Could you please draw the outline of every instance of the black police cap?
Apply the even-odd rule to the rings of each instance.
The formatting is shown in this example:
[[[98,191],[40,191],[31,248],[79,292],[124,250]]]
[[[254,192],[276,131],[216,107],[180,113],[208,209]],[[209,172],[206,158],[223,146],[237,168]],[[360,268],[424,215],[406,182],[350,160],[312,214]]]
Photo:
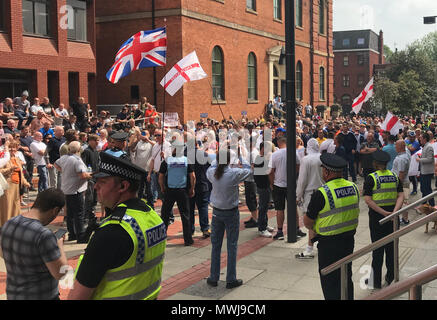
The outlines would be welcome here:
[[[373,160],[378,162],[385,163],[389,162],[391,158],[390,159],[390,155],[386,152],[381,150],[378,150],[372,153]]]
[[[145,177],[146,171],[127,160],[115,157],[105,152],[100,152],[100,159],[99,168],[97,173],[93,174],[93,178],[101,178],[105,177],[116,176],[120,177],[125,180],[137,181],[141,181]]]
[[[122,131],[117,131],[113,133],[112,133],[110,137],[115,140],[122,141],[124,141],[128,139],[129,133]]]
[[[329,153],[323,153],[320,157],[321,163],[322,161],[322,166],[331,171],[340,172],[347,166],[347,162],[342,158],[336,155]]]

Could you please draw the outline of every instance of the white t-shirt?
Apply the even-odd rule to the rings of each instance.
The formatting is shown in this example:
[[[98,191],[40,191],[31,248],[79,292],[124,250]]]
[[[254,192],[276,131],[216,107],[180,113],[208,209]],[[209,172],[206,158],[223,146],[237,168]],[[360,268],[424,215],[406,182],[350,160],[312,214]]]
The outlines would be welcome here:
[[[32,105],[30,108],[30,112],[36,115],[38,111],[44,111],[44,110],[41,106],[37,105]]]
[[[63,118],[68,117],[69,114],[67,110],[66,109],[60,110],[58,107],[55,111],[56,115]],[[58,125],[62,125],[64,119],[55,117],[54,119],[55,123],[53,124]]]
[[[35,161],[35,165],[38,166],[45,166],[46,164],[46,162],[44,158],[44,155],[41,155],[37,152],[41,151],[45,152],[45,151],[47,147],[43,142],[39,142],[35,140],[30,144],[30,149],[32,153],[32,157]]]
[[[275,169],[275,172],[274,185],[279,187],[286,188],[287,186],[287,150],[288,149],[284,148],[283,149],[279,149],[272,154],[269,164],[269,168],[274,169]]]
[[[152,152],[153,146],[150,142],[140,140],[137,144],[135,150],[135,155],[132,162],[136,165],[148,171],[149,165],[152,158]]]
[[[161,158],[161,144],[156,143],[153,147],[152,150],[151,158],[154,159],[154,166],[153,171],[157,173],[158,173],[162,162],[166,157],[170,155],[171,150],[171,146],[169,142],[164,140],[164,144],[162,149],[164,153],[164,158]]]

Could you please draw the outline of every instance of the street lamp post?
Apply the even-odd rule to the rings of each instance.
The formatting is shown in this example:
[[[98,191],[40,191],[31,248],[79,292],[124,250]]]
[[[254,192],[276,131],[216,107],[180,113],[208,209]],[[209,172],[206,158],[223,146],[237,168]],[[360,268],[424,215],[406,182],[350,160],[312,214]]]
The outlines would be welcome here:
[[[297,230],[298,226],[296,222],[297,209],[296,202],[296,128],[295,124],[296,120],[295,77],[295,5],[294,0],[285,0],[285,20],[286,76],[286,101],[287,139],[287,238],[289,243],[297,241]]]

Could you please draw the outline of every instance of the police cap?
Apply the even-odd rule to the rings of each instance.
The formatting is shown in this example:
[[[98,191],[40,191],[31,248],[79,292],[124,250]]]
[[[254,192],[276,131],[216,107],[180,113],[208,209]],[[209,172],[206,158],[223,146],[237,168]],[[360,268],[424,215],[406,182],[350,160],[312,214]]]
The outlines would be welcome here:
[[[389,154],[387,152],[380,150],[376,150],[378,151],[373,152],[372,156],[374,161],[384,163],[388,163],[390,160],[391,159]]]
[[[342,158],[336,155],[329,153],[323,153],[320,157],[321,162],[323,167],[330,171],[338,172],[342,172],[345,167],[347,167],[347,162]]]
[[[100,159],[99,168],[97,173],[93,174],[93,178],[100,178],[113,176],[117,176],[129,181],[129,180],[136,181],[141,181],[145,177],[146,171],[139,167],[133,164],[128,160],[115,157],[105,152],[100,152]]]
[[[112,132],[111,137],[112,139],[120,141],[126,141],[129,135],[127,132],[121,131],[117,131],[113,133]]]

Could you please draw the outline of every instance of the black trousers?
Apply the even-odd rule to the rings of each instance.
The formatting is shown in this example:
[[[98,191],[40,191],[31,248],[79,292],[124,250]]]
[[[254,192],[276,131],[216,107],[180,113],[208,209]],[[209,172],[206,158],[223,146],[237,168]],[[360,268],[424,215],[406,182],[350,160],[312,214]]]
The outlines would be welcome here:
[[[83,192],[72,195],[66,195],[67,224],[67,229],[69,233],[69,236],[77,238],[78,240],[82,240],[83,237],[85,237],[85,224],[84,220],[85,212],[84,204],[85,200],[85,191]]]
[[[390,242],[384,246],[377,249],[373,251],[372,256],[372,269],[369,281],[369,285],[373,285],[376,289],[381,287],[382,274],[382,270],[384,254],[385,253],[387,273],[386,277],[389,282],[393,281],[394,277],[394,242]],[[369,211],[369,226],[371,238],[372,243],[377,241],[382,238],[392,233],[393,233],[393,222],[388,222],[382,225],[379,224],[379,220],[383,218],[383,216],[377,213]]]
[[[183,228],[183,235],[185,243],[192,242],[192,235],[190,219],[189,208],[189,198],[187,190],[183,188],[177,189],[168,188],[165,190],[163,204],[161,210],[161,218],[168,229],[169,221],[170,217],[173,206],[176,202],[179,210]]]
[[[97,219],[95,215],[96,208],[97,204],[97,193],[95,189],[94,190],[95,182],[92,181],[94,180],[89,180],[87,189],[85,193],[85,220],[89,227],[92,228],[97,224]]]
[[[317,248],[318,248],[318,254],[319,272],[323,293],[326,300],[341,300],[341,275],[340,268],[324,276],[320,272],[321,270],[339,260],[352,253],[354,249],[354,239],[353,235],[348,237],[344,237],[333,239],[323,239],[319,240]],[[352,279],[352,263],[347,264],[347,266],[348,300],[354,300],[354,289]]]

